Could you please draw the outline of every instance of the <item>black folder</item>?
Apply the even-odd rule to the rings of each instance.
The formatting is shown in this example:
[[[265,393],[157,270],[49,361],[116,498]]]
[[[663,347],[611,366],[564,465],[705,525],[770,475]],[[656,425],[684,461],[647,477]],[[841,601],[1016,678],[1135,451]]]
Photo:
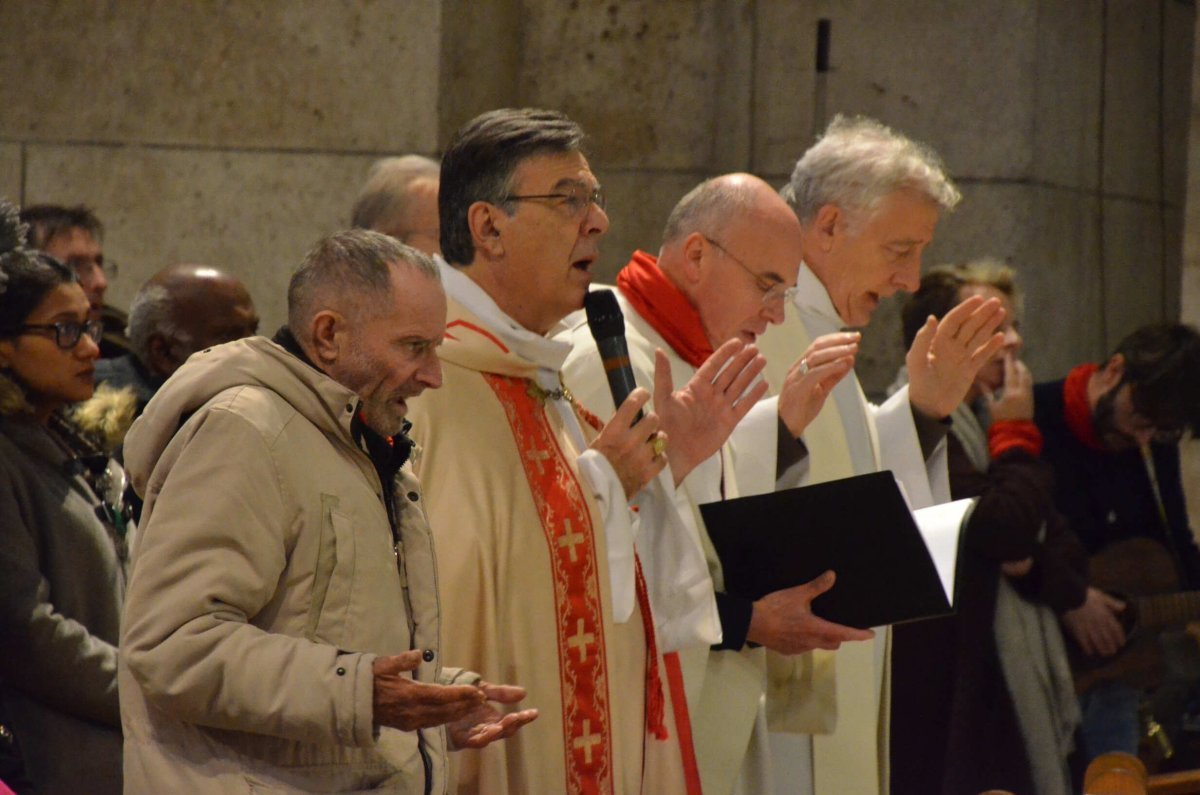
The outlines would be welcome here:
[[[852,627],[865,628],[894,624],[947,614],[953,611],[926,545],[890,470],[798,488],[700,505],[700,510],[723,568],[726,592],[754,600],[772,592],[808,582],[830,568],[837,573],[836,585],[812,603],[813,612],[822,618]]]

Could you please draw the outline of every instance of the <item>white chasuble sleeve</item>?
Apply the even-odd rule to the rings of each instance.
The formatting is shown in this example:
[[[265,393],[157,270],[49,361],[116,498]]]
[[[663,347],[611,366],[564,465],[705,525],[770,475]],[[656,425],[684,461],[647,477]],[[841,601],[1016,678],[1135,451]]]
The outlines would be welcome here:
[[[604,524],[615,622],[627,622],[636,608],[636,580],[635,557],[640,561],[653,614],[660,652],[664,653],[695,645],[710,645],[720,642],[721,633],[711,578],[686,496],[674,488],[670,471],[666,469],[634,498],[632,509],[626,499],[620,481],[608,460],[595,450],[586,450],[577,460],[578,467],[598,506]]]
[[[940,441],[929,459],[924,458],[912,413],[908,389],[906,385],[880,406],[869,406],[878,432],[881,469],[890,469],[901,483],[914,510],[950,501],[947,461],[947,444],[945,439]]]

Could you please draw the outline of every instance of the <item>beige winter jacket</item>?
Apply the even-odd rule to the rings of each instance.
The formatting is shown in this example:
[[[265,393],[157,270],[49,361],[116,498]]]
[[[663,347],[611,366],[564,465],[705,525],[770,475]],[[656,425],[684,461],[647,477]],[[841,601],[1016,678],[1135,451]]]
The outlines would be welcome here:
[[[372,729],[373,659],[415,648],[429,651],[415,677],[425,681],[469,681],[473,675],[441,667],[434,558],[417,482],[405,466],[393,485],[401,533],[395,550],[376,469],[351,436],[351,422],[359,400],[348,390],[265,338],[258,337],[213,348],[191,358],[156,395],[126,439],[126,466],[145,504],[123,619],[119,679],[127,793],[354,792],[362,790],[441,793],[445,787],[445,732]]]

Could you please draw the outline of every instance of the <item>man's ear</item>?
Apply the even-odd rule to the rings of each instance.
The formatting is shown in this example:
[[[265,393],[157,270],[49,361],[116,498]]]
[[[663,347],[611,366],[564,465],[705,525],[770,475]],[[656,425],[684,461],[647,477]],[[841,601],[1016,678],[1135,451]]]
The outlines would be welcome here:
[[[683,265],[682,270],[684,276],[688,282],[693,284],[699,282],[702,276],[704,267],[704,253],[707,242],[701,232],[693,232],[686,237],[680,245]]]
[[[820,250],[827,252],[831,250],[835,239],[838,224],[842,219],[843,215],[839,207],[833,204],[825,204],[817,211],[812,224]]]
[[[169,375],[181,364],[176,361],[171,352],[171,342],[161,333],[155,332],[148,338],[146,348],[146,359],[145,364],[150,371],[158,376],[165,377]]]
[[[336,362],[341,354],[341,349],[345,342],[345,334],[346,320],[340,313],[327,309],[319,312],[314,316],[310,324],[311,333],[310,342],[314,356],[319,362],[326,363]]]
[[[1123,354],[1117,353],[1112,356],[1098,372],[1100,386],[1106,391],[1120,384],[1124,376],[1125,364],[1125,360]]]
[[[9,368],[13,352],[13,342],[7,338],[0,341],[0,371]]]
[[[501,208],[488,202],[479,201],[472,204],[467,210],[467,220],[473,243],[477,251],[494,260],[504,255],[502,232],[508,217]]]

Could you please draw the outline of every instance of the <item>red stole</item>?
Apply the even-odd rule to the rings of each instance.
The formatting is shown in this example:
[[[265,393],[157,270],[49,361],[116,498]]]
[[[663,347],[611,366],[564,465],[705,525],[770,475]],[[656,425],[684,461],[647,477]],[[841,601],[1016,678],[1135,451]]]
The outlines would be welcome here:
[[[613,792],[611,728],[603,617],[594,528],[578,478],[559,447],[540,402],[529,395],[527,379],[483,373],[503,407],[522,454],[522,463],[546,538],[555,584],[556,617],[566,755],[566,779],[564,791],[574,793],[609,793]],[[667,739],[663,719],[663,696],[659,673],[653,621],[639,563],[637,570],[637,596],[647,639],[646,707],[648,728],[658,739]]]
[[[712,354],[713,348],[705,333],[698,313],[688,300],[657,266],[655,257],[639,250],[634,253],[630,261],[617,275],[617,284],[623,295],[638,312],[684,361],[697,368]]]
[[[1064,415],[1066,423],[1077,439],[1088,448],[1097,451],[1102,451],[1106,449],[1096,435],[1093,422],[1092,411],[1087,398],[1087,386],[1091,376],[1099,369],[1097,364],[1082,364],[1071,370],[1064,382],[1063,390],[1064,402]]]

